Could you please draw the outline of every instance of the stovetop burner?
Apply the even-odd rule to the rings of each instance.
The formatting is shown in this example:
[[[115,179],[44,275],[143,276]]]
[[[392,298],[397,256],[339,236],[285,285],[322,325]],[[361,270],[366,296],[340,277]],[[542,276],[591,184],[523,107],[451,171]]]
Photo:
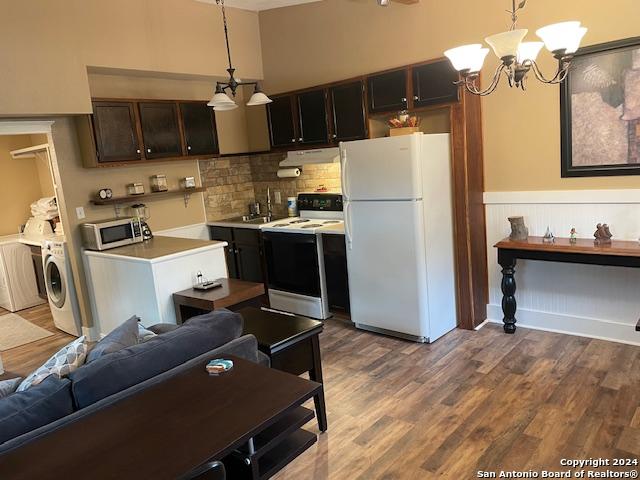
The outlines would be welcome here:
[[[341,222],[338,220],[328,220],[321,223],[325,224],[323,225],[336,224]]]
[[[295,224],[306,223],[310,221],[309,219],[297,219],[299,220],[295,220],[291,222],[289,223],[291,224]]]
[[[282,227],[286,227],[290,225],[290,223],[280,223],[282,224],[277,224],[273,226],[276,227],[280,228]]]
[[[300,228],[306,229],[313,228],[318,228],[322,226],[321,224],[308,224],[310,225],[305,225]]]

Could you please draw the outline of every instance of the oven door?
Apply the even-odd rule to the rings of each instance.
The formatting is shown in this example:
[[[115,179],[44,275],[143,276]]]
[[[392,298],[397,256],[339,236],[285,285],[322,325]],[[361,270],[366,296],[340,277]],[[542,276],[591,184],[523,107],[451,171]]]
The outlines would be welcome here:
[[[321,297],[321,290],[317,242],[316,234],[305,234],[270,232],[264,232],[263,236],[269,288],[271,289],[289,292],[307,296]]]

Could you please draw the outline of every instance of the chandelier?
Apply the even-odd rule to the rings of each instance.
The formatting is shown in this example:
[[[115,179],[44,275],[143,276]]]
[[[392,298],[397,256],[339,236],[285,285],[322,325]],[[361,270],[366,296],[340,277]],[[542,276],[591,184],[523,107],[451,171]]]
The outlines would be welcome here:
[[[232,65],[226,13],[224,0],[215,0],[217,6],[221,4],[228,62],[230,67],[227,70],[230,78],[225,82],[217,81],[215,92],[213,98],[208,104],[216,111],[225,111],[232,110],[239,107],[236,103],[225,91],[230,90],[233,97],[236,97],[237,87],[245,85],[254,85],[254,92],[247,103],[248,106],[265,105],[273,101],[261,91],[258,82],[244,82],[234,77],[235,70]]]
[[[536,33],[542,41],[522,42],[529,31],[525,29],[517,29],[518,11],[525,7],[527,0],[521,0],[519,4],[512,0],[512,9],[507,12],[511,14],[511,30],[486,37],[485,41],[489,44],[500,61],[490,85],[483,91],[479,85],[479,75],[489,50],[481,44],[466,45],[447,50],[445,54],[462,77],[456,84],[464,86],[467,91],[473,94],[483,96],[491,94],[498,85],[504,72],[510,87],[518,87],[524,90],[528,72],[532,71],[537,79],[546,84],[559,84],[566,78],[571,62],[587,29],[577,21],[570,21],[553,24],[538,29]],[[544,76],[535,60],[544,45],[558,61],[558,68],[554,76],[550,78]]]

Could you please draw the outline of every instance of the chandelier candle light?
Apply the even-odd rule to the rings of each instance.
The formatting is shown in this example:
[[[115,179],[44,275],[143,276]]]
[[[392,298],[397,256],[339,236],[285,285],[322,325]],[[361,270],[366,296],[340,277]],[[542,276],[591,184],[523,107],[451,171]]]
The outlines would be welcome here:
[[[214,95],[208,105],[214,108],[215,111],[228,111],[239,107],[236,103],[225,91],[229,89],[234,98],[238,87],[244,85],[254,85],[254,93],[246,104],[249,106],[263,105],[273,102],[270,98],[261,91],[258,82],[244,82],[234,77],[235,69],[232,64],[228,32],[227,20],[224,0],[215,0],[216,6],[221,4],[226,45],[229,67],[227,71],[229,74],[229,79],[225,82],[217,82]]]
[[[488,95],[496,89],[504,71],[510,85],[524,89],[528,72],[532,70],[538,80],[547,84],[559,84],[566,78],[571,62],[587,29],[581,26],[580,21],[570,21],[553,24],[538,29],[536,33],[542,41],[527,42],[523,41],[528,32],[528,29],[517,29],[518,11],[525,7],[527,0],[522,0],[516,5],[516,0],[512,0],[512,10],[508,11],[511,15],[512,22],[510,30],[484,38],[501,62],[496,71],[490,85],[483,91],[479,85],[479,75],[489,50],[481,44],[465,45],[444,52],[463,79],[456,83],[463,86],[470,93],[483,96]],[[536,62],[536,58],[544,45],[558,61],[558,69],[552,78],[545,78]]]

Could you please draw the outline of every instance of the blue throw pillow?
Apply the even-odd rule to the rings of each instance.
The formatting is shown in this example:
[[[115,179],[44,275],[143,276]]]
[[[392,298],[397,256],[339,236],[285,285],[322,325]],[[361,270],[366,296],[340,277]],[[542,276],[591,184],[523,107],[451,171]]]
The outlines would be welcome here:
[[[73,403],[71,393],[71,382],[67,379],[51,375],[40,383],[22,392],[16,392],[0,400],[0,444],[73,413]]]
[[[98,342],[90,351],[87,357],[86,363],[89,363],[103,356],[137,344],[139,340],[138,331],[138,323],[139,319],[137,316],[133,316],[122,324],[116,328]]]
[[[238,338],[242,334],[243,324],[242,317],[238,314],[222,309],[191,319],[180,327],[170,332],[155,336],[147,341],[118,351],[102,357],[81,367],[70,375],[72,382],[72,392],[77,408],[83,408],[111,395],[137,384],[175,367],[195,357]]]

